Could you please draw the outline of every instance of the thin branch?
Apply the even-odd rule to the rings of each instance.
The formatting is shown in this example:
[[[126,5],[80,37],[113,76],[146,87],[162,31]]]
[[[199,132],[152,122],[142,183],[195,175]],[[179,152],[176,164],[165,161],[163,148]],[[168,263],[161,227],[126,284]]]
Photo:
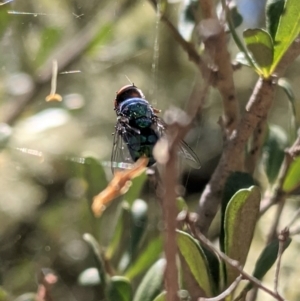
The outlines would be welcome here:
[[[223,106],[222,126],[223,124],[226,134],[227,140],[236,128],[239,121],[239,103],[237,99],[233,78],[233,70],[227,44],[228,39],[224,29],[224,25],[220,23],[216,15],[216,10],[214,1],[206,0],[199,0],[199,4],[204,18],[197,27],[198,29],[198,33],[202,36],[206,51],[211,57],[216,67],[216,87],[222,96]],[[210,36],[206,36],[208,32]]]
[[[193,234],[208,248],[219,256],[221,259],[234,268],[239,271],[239,273],[244,277],[242,278],[248,280],[256,286],[264,291],[279,301],[284,301],[285,299],[276,292],[275,292],[263,285],[261,281],[244,271],[243,268],[239,262],[229,257],[224,253],[216,248],[198,229],[196,226],[196,221],[194,220],[190,220],[188,216],[187,217],[187,221],[191,229]]]
[[[267,127],[267,114],[265,117],[261,119],[253,133],[253,135],[251,143],[251,148],[247,157],[246,162],[246,170],[251,174],[253,174],[256,168],[257,162],[260,157],[261,153],[262,147],[264,143]]]
[[[202,233],[206,233],[217,211],[220,204],[225,183],[230,173],[239,170],[243,170],[243,160],[244,150],[247,142],[259,122],[266,116],[270,109],[275,95],[276,83],[271,80],[273,79],[265,80],[260,78],[257,83],[246,107],[246,111],[239,124],[236,131],[233,133],[225,147],[218,166],[215,170],[200,199],[198,212],[199,216],[198,226]],[[282,76],[287,67],[300,53],[300,41],[296,40],[289,49],[278,66],[277,71],[278,75]]]
[[[213,174],[209,183],[206,187],[200,199],[200,204],[198,212],[199,216],[198,224],[202,233],[206,233],[218,209],[221,199],[225,183],[230,173],[236,171],[243,171],[244,148],[249,138],[259,122],[269,110],[273,101],[275,90],[275,86],[271,80],[264,80],[260,78],[256,85],[253,93],[246,108],[246,112],[239,124],[237,129],[231,136],[225,147],[218,165]]]
[[[278,234],[279,245],[277,258],[277,262],[275,274],[274,281],[274,289],[277,294],[279,294],[278,291],[279,277],[281,262],[282,255],[284,250],[284,244],[289,237],[289,232],[288,228],[283,229],[279,235]]]
[[[212,298],[202,298],[202,297],[197,300],[199,301],[220,301],[224,299],[228,296],[233,293],[233,292],[236,288],[242,279],[242,275],[239,275],[231,285],[223,292],[217,296]]]
[[[290,166],[295,158],[299,156],[300,140],[300,135],[299,135],[292,146],[285,152],[285,156],[279,172],[277,186],[274,194],[271,198],[267,203],[262,204],[261,209],[261,215],[269,208],[274,204],[278,204],[275,217],[272,225],[269,232],[267,240],[268,243],[272,241],[277,235],[277,230],[283,209],[284,209],[285,201],[287,196],[293,193],[293,191],[288,193],[283,190],[283,185],[287,175]]]

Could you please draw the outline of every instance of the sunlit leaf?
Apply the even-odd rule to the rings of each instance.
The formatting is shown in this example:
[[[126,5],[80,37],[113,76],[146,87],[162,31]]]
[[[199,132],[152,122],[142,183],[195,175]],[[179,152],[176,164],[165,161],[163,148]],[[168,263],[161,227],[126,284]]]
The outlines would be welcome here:
[[[245,263],[252,240],[258,216],[261,197],[259,187],[253,186],[248,189],[241,189],[234,195],[228,204],[226,209],[224,223],[224,229],[225,233],[224,246],[225,252],[229,257],[238,261],[243,266]],[[238,276],[239,272],[235,269],[227,264],[226,264],[226,282],[228,287]]]
[[[283,12],[285,1],[286,0],[268,0],[266,6],[266,26],[268,31],[273,39],[274,41],[277,30],[279,23],[280,18]]]
[[[283,56],[291,44],[296,39],[300,32],[300,11],[299,0],[286,0],[284,8],[281,15],[275,37],[274,42],[274,57],[271,73],[274,71]]]
[[[273,42],[268,32],[262,29],[246,29],[243,33],[244,40],[247,48],[251,54],[254,60],[257,65],[258,70],[257,71],[266,78],[270,75],[269,71],[273,61]]]
[[[273,125],[269,127],[268,135],[263,148],[263,160],[265,167],[266,173],[268,177],[270,183],[272,184],[276,181],[282,162],[284,158],[284,150],[288,145],[287,134],[279,127]]]
[[[193,237],[186,233],[182,231],[177,230],[177,243],[179,251],[184,259],[197,283],[200,289],[204,291],[206,297],[209,297],[213,295],[212,281],[207,260],[205,255],[203,251],[197,241],[193,239]]]
[[[92,286],[100,284],[100,280],[99,273],[97,268],[89,268],[80,273],[80,274],[78,278],[78,283],[83,286]]]
[[[128,278],[121,276],[115,276],[111,277],[108,289],[108,294],[109,300],[114,301],[132,301],[132,288]]]
[[[288,171],[283,184],[283,191],[287,192],[288,193],[292,192],[295,189],[300,186],[300,157],[297,157],[291,164]]]
[[[244,188],[248,188],[254,185],[256,185],[255,184],[254,180],[250,174],[242,172],[233,172],[228,178],[225,184],[225,186],[223,194],[221,212],[221,224],[220,243],[220,247],[223,252],[225,251],[224,246],[224,227],[225,213],[229,202],[237,191]]]
[[[125,276],[129,278],[130,279],[132,279],[149,268],[153,263],[160,255],[162,251],[162,239],[161,237],[157,237],[148,243],[148,245],[144,248],[146,249],[141,250],[139,257],[135,260],[125,273]]]
[[[141,282],[137,289],[136,293],[133,299],[133,301],[151,301],[159,295],[163,286],[163,279],[166,263],[165,259],[160,259],[155,263],[153,264],[144,277]]]
[[[167,293],[165,291],[161,293],[152,301],[166,301],[166,297]]]

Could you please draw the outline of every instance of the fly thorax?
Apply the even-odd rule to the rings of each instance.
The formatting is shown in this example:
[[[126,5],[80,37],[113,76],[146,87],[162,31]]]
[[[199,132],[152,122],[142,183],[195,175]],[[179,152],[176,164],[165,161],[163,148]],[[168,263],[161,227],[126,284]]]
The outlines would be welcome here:
[[[153,121],[153,111],[151,107],[147,101],[142,99],[136,98],[132,98],[134,99],[129,99],[125,101],[121,104],[120,109],[120,110],[124,116],[125,115],[129,120],[130,125],[137,127],[142,128],[150,127],[152,125]]]

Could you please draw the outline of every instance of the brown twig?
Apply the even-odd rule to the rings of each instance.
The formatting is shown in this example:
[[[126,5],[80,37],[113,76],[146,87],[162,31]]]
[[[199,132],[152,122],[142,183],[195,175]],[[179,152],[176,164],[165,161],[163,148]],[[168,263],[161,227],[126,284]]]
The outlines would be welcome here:
[[[164,250],[167,261],[165,275],[165,284],[167,292],[167,301],[175,301],[179,299],[177,293],[179,288],[178,283],[178,277],[176,261],[177,248],[176,237],[177,214],[176,199],[177,196],[176,189],[178,181],[177,159],[178,153],[178,149],[180,142],[187,133],[190,128],[192,121],[201,108],[208,91],[210,78],[208,78],[201,92],[197,91],[198,98],[193,97],[194,93],[190,98],[187,107],[187,111],[190,115],[178,109],[173,109],[166,112],[165,117],[165,121],[167,124],[167,135],[159,140],[155,146],[153,153],[158,163],[162,165],[163,168],[162,179],[164,190],[162,197],[163,200],[162,205],[165,224],[166,229],[165,236]]]
[[[239,271],[243,278],[249,281],[255,285],[257,287],[261,289],[279,301],[284,301],[284,298],[277,293],[279,292],[275,292],[265,286],[256,278],[252,276],[243,270],[243,268],[239,262],[229,257],[224,253],[216,248],[198,229],[196,226],[196,221],[194,220],[188,220],[188,217],[187,220],[192,232],[201,242],[202,243],[213,252],[217,254],[221,259],[234,268]]]
[[[267,80],[259,79],[251,96],[246,108],[246,111],[239,124],[236,131],[233,133],[225,147],[220,161],[218,166],[215,170],[200,199],[199,204],[199,218],[198,225],[202,233],[206,233],[218,209],[226,180],[230,173],[239,170],[243,170],[243,165],[241,164],[243,161],[244,150],[247,142],[260,120],[266,116],[271,107],[275,93],[276,85],[271,79]],[[287,67],[300,53],[300,41],[296,40],[291,46],[278,66],[276,71],[281,77]]]
[[[267,127],[267,115],[265,115],[258,124],[256,128],[253,133],[250,150],[246,160],[246,170],[251,174],[253,174],[256,168],[257,162],[260,157],[262,148],[265,138]]]
[[[202,298],[202,297],[197,300],[199,301],[219,301],[223,300],[228,296],[233,293],[233,292],[236,288],[242,279],[242,275],[239,275],[231,285],[223,292],[217,296],[212,298]]]
[[[227,139],[229,138],[232,132],[236,129],[239,119],[239,105],[236,94],[233,78],[233,70],[229,52],[227,48],[227,36],[224,29],[224,25],[218,20],[214,2],[209,0],[199,0],[199,4],[203,15],[203,19],[197,27],[199,33],[203,40],[207,53],[211,56],[213,63],[216,67],[216,87],[219,91],[222,97],[223,105],[223,118],[222,124],[225,130]],[[211,30],[215,27],[215,31]]]
[[[276,268],[274,280],[274,291],[278,294],[279,274],[280,272],[281,260],[284,249],[284,244],[289,237],[289,232],[288,228],[284,228],[278,236],[279,244],[277,259],[277,263]]]

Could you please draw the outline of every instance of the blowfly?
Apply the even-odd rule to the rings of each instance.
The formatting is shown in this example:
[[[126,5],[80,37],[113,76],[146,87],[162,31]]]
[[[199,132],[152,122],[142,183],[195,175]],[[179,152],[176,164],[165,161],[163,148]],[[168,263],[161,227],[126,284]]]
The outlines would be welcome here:
[[[133,84],[124,86],[116,93],[116,97],[114,101],[114,110],[116,111],[117,119],[114,136],[112,155],[111,159],[112,165],[112,171],[114,172],[116,168],[122,166],[122,162],[127,163],[131,161],[135,162],[144,155],[149,159],[148,166],[152,165],[156,162],[153,156],[153,149],[159,138],[165,135],[166,126],[163,120],[156,115],[161,111],[152,107],[146,99],[142,91]],[[200,162],[197,156],[191,148],[183,141],[181,141],[179,152],[179,154],[185,158],[190,166],[197,169],[200,168]]]

